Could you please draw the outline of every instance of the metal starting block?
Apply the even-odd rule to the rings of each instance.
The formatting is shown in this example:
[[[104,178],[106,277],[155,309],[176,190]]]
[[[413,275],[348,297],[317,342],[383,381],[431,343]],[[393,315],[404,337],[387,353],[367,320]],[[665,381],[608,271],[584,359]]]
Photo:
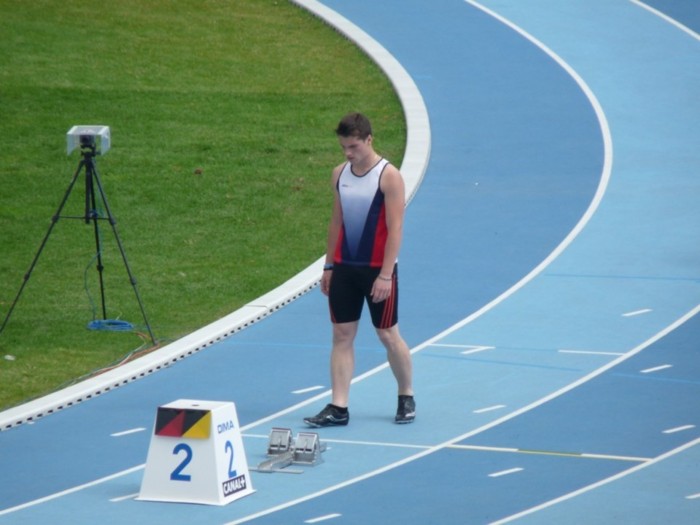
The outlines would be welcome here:
[[[291,429],[281,428],[272,428],[269,438],[267,453],[268,456],[282,454],[291,450],[293,445],[292,433]]]
[[[292,439],[292,429],[280,428],[273,428],[269,437],[267,452],[268,459],[260,463],[257,468],[251,470],[268,473],[275,472],[295,473],[299,474],[304,472],[297,469],[286,469],[290,464],[301,464],[314,466],[324,461],[320,454],[327,448],[321,443],[317,433],[303,432],[298,433],[296,440]]]
[[[295,443],[294,454],[294,462],[311,465],[315,465],[322,462],[321,452],[325,450],[325,444],[323,447],[321,444],[317,433],[304,432],[300,432],[297,436]]]

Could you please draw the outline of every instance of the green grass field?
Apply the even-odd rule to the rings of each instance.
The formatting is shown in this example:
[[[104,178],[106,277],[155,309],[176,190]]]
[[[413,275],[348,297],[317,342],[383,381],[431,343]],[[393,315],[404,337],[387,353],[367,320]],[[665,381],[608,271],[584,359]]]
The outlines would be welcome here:
[[[330,169],[343,160],[333,130],[343,113],[359,110],[373,119],[376,148],[400,166],[405,144],[405,125],[401,106],[388,80],[360,50],[325,24],[291,3],[280,0],[166,0],[89,3],[73,0],[0,0],[0,251],[0,324],[10,307],[78,165],[80,154],[66,155],[66,131],[75,124],[110,125],[113,146],[96,164],[152,329],[161,344],[172,341],[227,314],[282,283],[322,255],[331,200]],[[107,318],[131,321],[139,328],[132,332],[91,331],[86,324],[101,316],[94,230],[82,220],[59,219],[7,325],[0,335],[0,409],[49,392],[150,346],[136,298],[108,223],[101,226]],[[85,188],[79,179],[61,215],[84,216]]]

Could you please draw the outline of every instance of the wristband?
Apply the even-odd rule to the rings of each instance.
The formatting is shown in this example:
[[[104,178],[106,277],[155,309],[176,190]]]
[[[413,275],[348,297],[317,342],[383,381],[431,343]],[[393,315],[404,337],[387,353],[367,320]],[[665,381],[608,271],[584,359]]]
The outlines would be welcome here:
[[[392,281],[392,277],[387,278],[383,277],[380,275],[379,274],[377,278],[383,281],[390,282],[388,281]]]
[[[334,267],[333,264],[324,264],[323,271],[326,271],[333,270]]]

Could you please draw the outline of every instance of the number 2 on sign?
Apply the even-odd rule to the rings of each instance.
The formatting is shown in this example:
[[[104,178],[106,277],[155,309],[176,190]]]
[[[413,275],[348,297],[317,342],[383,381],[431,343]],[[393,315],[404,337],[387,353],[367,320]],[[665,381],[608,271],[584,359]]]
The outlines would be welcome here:
[[[173,455],[177,455],[181,452],[185,452],[185,457],[173,471],[170,476],[170,479],[174,481],[184,481],[188,482],[191,481],[191,475],[181,473],[188,466],[192,459],[192,450],[190,446],[180,442],[173,450]]]
[[[226,441],[225,447],[225,451],[229,454],[229,464],[228,471],[229,479],[235,478],[237,474],[236,470],[234,468],[234,447],[230,441]]]

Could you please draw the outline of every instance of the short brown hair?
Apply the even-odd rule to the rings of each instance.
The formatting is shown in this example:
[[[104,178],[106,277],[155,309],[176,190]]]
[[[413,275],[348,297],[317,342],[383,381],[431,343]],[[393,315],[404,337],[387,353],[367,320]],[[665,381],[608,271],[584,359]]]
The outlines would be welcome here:
[[[342,118],[335,131],[338,136],[347,137],[356,137],[362,140],[366,140],[368,136],[372,135],[372,130],[370,121],[366,116],[360,113],[355,112],[348,114]]]

